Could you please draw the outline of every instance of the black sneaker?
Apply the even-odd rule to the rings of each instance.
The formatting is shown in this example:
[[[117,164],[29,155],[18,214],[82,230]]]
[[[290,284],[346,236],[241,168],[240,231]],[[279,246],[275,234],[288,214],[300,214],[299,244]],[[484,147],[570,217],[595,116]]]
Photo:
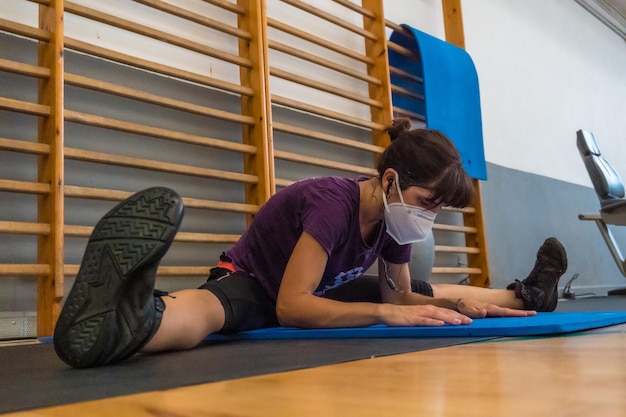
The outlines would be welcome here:
[[[160,296],[154,292],[157,266],[174,239],[183,217],[183,204],[181,199],[173,190],[157,187],[144,190],[124,200],[105,215],[96,225],[88,242],[78,274],[57,321],[53,339],[56,352],[63,361],[74,367],[81,368],[102,365],[120,361],[132,355],[150,340],[158,328],[165,306]]]
[[[509,285],[507,289],[515,291],[515,295],[523,300],[525,309],[539,311],[554,311],[557,305],[558,299],[558,292],[557,288],[559,279],[567,269],[567,257],[566,252],[562,244],[555,237],[549,237],[539,249],[534,267],[528,276],[522,281],[517,280]]]

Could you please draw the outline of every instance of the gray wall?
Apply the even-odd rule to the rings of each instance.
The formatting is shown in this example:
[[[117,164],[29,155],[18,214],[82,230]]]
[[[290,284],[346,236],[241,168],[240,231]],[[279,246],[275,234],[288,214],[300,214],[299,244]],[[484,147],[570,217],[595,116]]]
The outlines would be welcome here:
[[[546,237],[555,236],[562,242],[568,253],[568,270],[559,283],[561,288],[577,272],[579,276],[571,286],[579,294],[588,293],[605,294],[609,290],[626,286],[626,281],[620,273],[594,222],[579,220],[577,215],[598,213],[599,203],[594,191],[590,188],[493,164],[488,164],[489,179],[481,184],[492,287],[502,288],[515,278],[524,278],[532,268],[536,251]],[[626,228],[612,228],[616,240],[626,249]],[[572,147],[575,147],[575,137],[572,133]],[[579,168],[584,171],[582,160]]]

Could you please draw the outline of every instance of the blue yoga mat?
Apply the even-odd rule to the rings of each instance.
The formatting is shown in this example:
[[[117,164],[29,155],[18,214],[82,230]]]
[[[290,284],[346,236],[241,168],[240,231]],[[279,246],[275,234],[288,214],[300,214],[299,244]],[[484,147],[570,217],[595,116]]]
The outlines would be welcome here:
[[[391,73],[391,83],[415,94],[413,96],[394,92],[392,96],[393,105],[424,116],[426,125],[430,129],[440,130],[454,142],[461,155],[464,167],[472,178],[487,180],[487,175],[482,130],[481,109],[477,71],[471,58],[466,51],[453,45],[406,25],[402,25],[404,29],[391,34],[390,40],[415,53],[411,57],[393,50],[388,51],[390,66],[400,69],[412,76],[408,78],[397,74]]]
[[[279,327],[249,331],[228,335],[210,335],[207,340],[283,339],[364,338],[409,338],[432,337],[493,337],[516,336],[538,336],[573,332],[626,323],[626,311],[622,312],[563,312],[539,313],[535,316],[527,317],[487,318],[474,320],[472,324],[457,326],[446,325],[438,327],[390,327],[383,325],[378,325],[362,328],[310,329],[303,329]]]

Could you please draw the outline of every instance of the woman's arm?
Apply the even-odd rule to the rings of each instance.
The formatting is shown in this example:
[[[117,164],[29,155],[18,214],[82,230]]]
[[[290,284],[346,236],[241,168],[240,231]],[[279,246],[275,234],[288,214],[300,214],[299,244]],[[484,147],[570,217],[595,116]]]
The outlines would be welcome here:
[[[420,305],[429,304],[444,308],[456,310],[457,299],[435,298],[412,292],[409,268],[407,263],[401,264],[388,263],[379,257],[378,268],[380,289],[383,302],[388,303],[404,305]]]
[[[313,293],[320,283],[328,258],[326,250],[310,235],[304,231],[293,251],[284,273],[277,299],[277,315],[281,325],[306,328],[360,327],[381,323],[394,326],[410,326],[427,325],[434,326],[446,324],[461,324],[470,323],[470,319],[452,310],[439,308],[431,305],[403,305],[368,303],[346,303],[315,296]]]

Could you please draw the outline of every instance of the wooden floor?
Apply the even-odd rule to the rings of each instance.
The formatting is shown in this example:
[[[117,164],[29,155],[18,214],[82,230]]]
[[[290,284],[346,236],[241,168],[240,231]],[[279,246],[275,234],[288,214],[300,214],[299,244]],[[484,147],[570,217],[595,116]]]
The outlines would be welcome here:
[[[166,416],[177,417],[214,416],[225,417],[246,416],[255,417],[408,416],[459,416],[588,417],[626,417],[626,324],[591,331],[547,338],[512,338],[357,361],[335,365],[141,394],[15,413],[5,416],[90,416]]]

